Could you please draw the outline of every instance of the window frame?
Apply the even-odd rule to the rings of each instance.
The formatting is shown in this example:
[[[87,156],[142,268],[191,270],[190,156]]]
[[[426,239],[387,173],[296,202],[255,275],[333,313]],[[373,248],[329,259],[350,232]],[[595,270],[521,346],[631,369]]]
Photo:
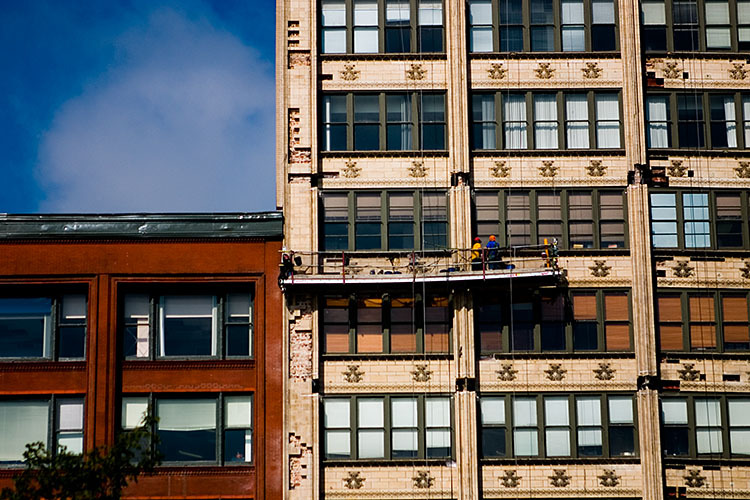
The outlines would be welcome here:
[[[638,458],[640,454],[638,438],[638,416],[635,394],[627,392],[598,392],[594,393],[576,392],[545,392],[525,394],[520,396],[508,393],[483,393],[477,398],[478,412],[479,460],[487,462],[491,462],[524,459],[537,460],[597,460],[613,458]],[[592,396],[599,397],[602,439],[602,455],[586,455],[578,452],[578,439],[579,419],[577,413],[577,399]],[[560,428],[564,426],[548,426],[545,417],[545,397],[566,397],[568,402],[568,421],[567,426],[569,433],[568,443],[571,455],[562,456],[558,455],[547,456],[546,431],[548,427]],[[627,425],[610,422],[609,409],[610,397],[631,397],[632,405],[633,455],[610,455],[610,427],[623,427]],[[513,402],[519,399],[530,399],[536,401],[536,426],[517,427],[514,420],[513,409]],[[536,429],[538,454],[534,455],[515,455],[514,429]],[[486,428],[505,429],[505,451],[504,455],[486,456],[484,450],[483,435]],[[499,399],[504,400],[505,424],[484,424],[482,412],[482,399]]]
[[[59,409],[61,403],[79,403],[83,406],[82,411],[82,426],[80,430],[82,437],[82,449],[85,453],[86,437],[86,414],[87,410],[86,399],[86,395],[67,394],[63,395],[52,394],[50,395],[31,395],[17,396],[13,395],[0,398],[0,403],[38,403],[42,402],[47,404],[47,430],[44,446],[55,454],[59,452],[59,437],[62,432],[60,428],[59,419],[60,410]],[[17,461],[0,462],[0,469],[15,469],[25,467],[26,462],[21,459]]]
[[[562,0],[552,0],[553,6],[553,23],[543,25],[552,27],[553,37],[553,51],[532,51],[531,28],[535,26],[542,26],[538,23],[531,23],[530,6],[528,1],[522,1],[522,24],[513,23],[507,24],[500,22],[500,0],[491,0],[492,20],[492,51],[474,51],[469,48],[470,55],[476,55],[498,53],[526,52],[539,54],[552,53],[578,54],[587,52],[602,53],[620,53],[619,26],[619,6],[617,1],[613,2],[614,14],[614,25],[605,24],[605,26],[613,26],[614,50],[594,51],[592,47],[593,43],[593,8],[591,0],[583,0],[584,16],[584,51],[563,51],[562,40]],[[521,27],[523,35],[523,49],[515,51],[501,51],[500,28],[505,26],[517,28]],[[470,48],[473,26],[491,26],[488,24],[482,24],[472,25],[469,11],[471,2],[467,2],[466,24],[467,28],[467,44]]]
[[[659,288],[655,289],[656,301],[657,349],[662,353],[708,353],[712,354],[719,353],[750,353],[750,329],[748,333],[748,349],[726,349],[725,344],[725,326],[739,323],[735,321],[724,321],[723,297],[739,297],[744,295],[748,316],[750,320],[750,291],[738,289],[705,290],[676,288]],[[677,321],[661,321],[659,309],[659,298],[675,297],[679,295],[681,318],[679,325],[682,330],[682,346],[681,350],[665,349],[661,348],[661,326],[678,326]],[[714,349],[701,349],[692,347],[690,326],[694,323],[707,324],[712,323],[715,329]],[[712,297],[713,303],[714,317],[703,319],[699,322],[690,320],[690,296]]]
[[[565,91],[561,90],[515,91],[471,91],[470,96],[470,150],[475,154],[490,151],[522,151],[526,150],[543,151],[622,151],[624,143],[622,93],[617,89],[603,90]],[[597,96],[616,95],[618,101],[619,147],[613,148],[600,148],[598,142],[598,124],[611,124],[616,120],[598,119],[596,106]],[[567,120],[567,96],[585,95],[587,104],[588,148],[568,148],[568,123],[581,123],[583,120]],[[540,122],[535,115],[535,97],[554,94],[556,106],[556,121],[544,120]],[[525,104],[526,121],[506,121],[505,112],[505,98],[512,96],[523,96]],[[536,135],[537,123],[553,124],[556,129],[557,148],[538,148]],[[475,120],[473,112],[474,106],[474,97],[494,96],[494,120],[485,119]],[[487,125],[493,123],[495,132],[495,148],[477,148],[476,130],[478,125]],[[509,147],[506,140],[507,133],[514,133],[506,126],[513,123],[516,127],[525,122],[525,139],[526,147]]]
[[[472,193],[472,216],[473,234],[478,234],[478,225],[484,221],[499,222],[494,233],[501,249],[511,246],[508,231],[509,225],[519,220],[510,220],[508,216],[508,195],[526,195],[529,202],[529,219],[530,229],[529,244],[534,245],[545,235],[539,234],[539,217],[538,204],[539,194],[550,193],[556,193],[560,194],[561,212],[562,237],[558,242],[558,247],[562,250],[572,250],[578,252],[583,252],[617,250],[625,250],[629,248],[629,241],[626,192],[618,189],[598,188],[577,188],[573,187],[553,190],[544,188],[514,189],[475,189]],[[571,248],[570,241],[570,207],[569,203],[570,193],[591,192],[593,204],[593,229],[594,245],[590,248]],[[623,226],[623,247],[605,248],[602,245],[602,224],[606,222],[619,222],[619,219],[608,219],[602,217],[602,194],[622,194]],[[498,213],[496,218],[490,219],[478,219],[477,202],[477,193],[485,195],[497,194],[498,200]]]
[[[561,294],[552,296],[528,295],[532,302],[533,320],[532,324],[533,332],[533,349],[511,349],[511,325],[510,320],[512,313],[509,300],[505,296],[496,295],[494,301],[485,301],[475,298],[474,330],[479,355],[522,353],[547,354],[553,353],[562,354],[574,354],[607,353],[630,354],[634,353],[633,305],[630,288],[602,288],[598,289],[584,288],[570,288]],[[574,333],[575,321],[573,314],[573,298],[576,294],[583,295],[595,294],[596,305],[597,349],[576,349]],[[628,306],[628,323],[630,348],[626,350],[615,349],[607,350],[606,328],[608,324],[621,324],[625,321],[607,319],[605,304],[605,298],[608,294],[619,295],[626,294]],[[541,303],[546,299],[560,297],[563,301],[564,349],[542,349],[542,329],[545,324],[557,324],[543,319]],[[500,350],[490,349],[484,349],[481,337],[481,323],[493,324],[483,321],[479,308],[487,305],[491,306],[499,304],[501,308],[500,337],[502,346]],[[524,298],[523,303],[529,302]]]
[[[223,392],[199,393],[119,393],[119,411],[117,419],[118,425],[118,432],[128,432],[123,427],[122,412],[125,399],[146,399],[148,415],[153,416],[157,413],[157,402],[167,400],[213,400],[215,404],[216,427],[215,431],[216,437],[215,451],[217,459],[213,461],[200,460],[192,461],[164,461],[157,467],[173,467],[178,466],[183,467],[206,466],[241,467],[255,466],[255,456],[257,452],[256,418],[257,413],[255,392]],[[225,432],[231,428],[226,424],[226,398],[238,397],[249,397],[251,402],[251,413],[250,423],[252,456],[249,461],[236,462],[224,460]],[[153,436],[158,436],[158,422],[153,422],[149,429]],[[156,448],[152,442],[149,448],[151,453],[156,453]]]
[[[744,116],[743,100],[750,99],[750,93],[727,89],[718,89],[714,90],[701,90],[694,92],[660,90],[647,92],[644,101],[652,97],[657,98],[667,98],[667,115],[666,120],[650,120],[648,114],[648,106],[646,106],[646,124],[647,148],[652,151],[677,150],[701,150],[738,151],[750,148],[750,144],[746,143],[745,125],[750,118]],[[678,104],[680,97],[693,97],[700,98],[701,102],[702,119],[695,121],[702,124],[702,145],[681,145],[680,138],[680,127],[684,120],[680,119]],[[733,121],[735,125],[736,147],[724,146],[713,146],[712,127],[713,123],[728,123]],[[711,98],[720,96],[733,96],[735,120],[713,120],[711,114]],[[667,128],[668,147],[656,147],[651,145],[648,131],[651,123],[666,124]]]
[[[321,417],[320,433],[321,451],[321,461],[325,463],[342,462],[380,462],[387,461],[391,462],[410,463],[417,461],[422,463],[427,462],[443,463],[448,459],[455,459],[456,453],[456,434],[454,429],[455,421],[454,414],[455,410],[453,394],[434,393],[426,394],[402,393],[396,394],[329,395],[321,398],[319,409]],[[358,401],[362,399],[374,399],[379,399],[383,401],[383,434],[384,456],[375,458],[359,458],[358,436],[359,426]],[[417,400],[417,457],[392,457],[393,429],[410,429],[403,427],[393,427],[391,415],[392,409],[392,400],[401,398],[412,398]],[[449,403],[451,444],[450,456],[440,457],[427,457],[426,438],[428,429],[446,429],[442,427],[433,426],[428,427],[426,421],[426,403],[427,399],[448,399]],[[349,405],[349,422],[350,456],[346,458],[327,458],[327,428],[325,424],[325,402],[334,400],[339,401],[347,401]],[[331,429],[344,429],[337,427]]]
[[[425,301],[421,294],[415,294],[412,313],[415,341],[415,351],[393,351],[391,341],[392,319],[390,314],[392,301],[410,295],[409,291],[405,289],[404,293],[392,292],[381,294],[356,293],[348,296],[336,295],[324,295],[319,297],[321,314],[319,314],[320,333],[320,352],[324,358],[332,358],[355,355],[358,357],[409,356],[416,354],[424,354],[428,356],[444,356],[452,353],[453,331],[453,302],[450,296],[443,297],[438,294],[428,293]],[[357,348],[357,322],[358,300],[369,298],[375,298],[382,299],[381,310],[381,318],[382,352],[359,352]],[[348,334],[348,352],[328,352],[324,313],[327,298],[340,301],[347,300]],[[444,299],[449,301],[446,307],[448,316],[446,320],[447,330],[447,351],[426,351],[428,324],[442,324],[429,321],[424,312],[427,302],[432,299]],[[340,321],[332,324],[343,325]]]
[[[118,350],[120,359],[127,361],[170,361],[190,359],[199,360],[215,360],[226,359],[239,360],[255,358],[255,327],[257,315],[255,287],[254,283],[227,283],[217,286],[213,284],[206,286],[192,283],[179,286],[175,284],[155,284],[151,286],[136,286],[126,285],[118,291],[118,323],[119,341]],[[164,313],[164,298],[169,296],[184,297],[207,296],[213,297],[212,340],[215,354],[207,355],[160,355],[163,344],[162,338]],[[125,350],[127,328],[146,323],[137,323],[125,316],[125,302],[129,296],[146,296],[148,301],[148,354],[144,356],[137,356],[138,348],[136,343],[136,355],[126,355]],[[229,335],[228,330],[232,325],[248,325],[248,355],[231,355],[227,353]],[[249,322],[233,320],[229,317],[228,303],[230,295],[249,295]]]
[[[90,300],[87,289],[81,289],[75,288],[71,290],[66,289],[62,290],[54,289],[53,293],[41,294],[34,293],[34,290],[9,288],[0,290],[0,299],[50,299],[49,325],[45,325],[45,331],[43,335],[43,356],[32,356],[0,357],[0,363],[9,362],[44,361],[67,362],[81,362],[87,359],[90,307]],[[61,356],[60,343],[63,329],[70,328],[83,328],[83,336],[82,355],[78,357],[69,357]],[[85,301],[85,318],[81,319],[77,317],[67,322],[63,317],[64,301],[66,296],[82,296]],[[44,351],[49,351],[48,355],[44,356]],[[13,293],[18,291],[22,293]]]
[[[319,151],[325,154],[346,152],[351,153],[374,153],[405,154],[418,151],[426,151],[444,153],[448,151],[447,138],[447,124],[446,95],[444,91],[418,91],[409,90],[405,91],[371,92],[327,92],[320,95],[320,136],[325,139],[327,126],[345,126],[346,132],[346,149],[326,149],[330,146],[324,140],[320,141]],[[410,121],[389,121],[387,111],[387,98],[391,95],[407,95],[410,102]],[[378,121],[365,122],[355,121],[355,97],[366,97],[378,96]],[[387,137],[388,126],[395,124],[408,124],[410,128],[412,149],[389,149]],[[356,125],[378,125],[378,147],[374,149],[356,149],[355,138],[355,131]],[[328,121],[325,102],[328,97],[346,97],[347,122]],[[422,99],[431,96],[437,96],[443,98],[443,120],[424,120]],[[443,149],[424,149],[423,127],[427,125],[438,125],[443,127]]]
[[[672,250],[677,249],[691,251],[704,251],[708,250],[727,251],[750,249],[750,195],[747,190],[739,189],[659,189],[650,191],[649,202],[649,212],[651,240],[651,245],[655,252]],[[708,209],[709,245],[705,247],[687,247],[685,223],[689,221],[698,219],[686,219],[685,215],[684,198],[685,194],[708,194]],[[717,227],[720,221],[718,214],[717,195],[738,195],[740,199],[740,207],[741,215],[739,220],[742,231],[742,247],[719,247]],[[653,195],[674,195],[676,215],[677,246],[657,246],[654,239],[654,235],[669,233],[654,233],[654,223],[665,222],[672,222],[672,219],[654,219],[654,212]]]
[[[644,52],[648,54],[681,53],[693,53],[697,52],[712,53],[732,53],[747,50],[739,48],[739,27],[747,27],[746,23],[740,26],[738,19],[737,0],[728,0],[729,14],[729,25],[708,25],[706,21],[705,6],[705,0],[696,0],[697,18],[696,28],[698,35],[698,45],[694,51],[688,50],[675,50],[675,41],[674,30],[675,26],[673,0],[662,0],[649,3],[664,3],[665,24],[651,24],[651,26],[662,26],[666,33],[666,46],[664,50],[647,48],[647,44],[643,41]],[[707,43],[706,28],[710,26],[728,26],[730,34],[730,48],[708,48]],[[643,27],[643,11],[641,8],[640,20]]]
[[[354,251],[379,253],[378,252],[390,251],[390,222],[396,222],[390,219],[390,195],[408,193],[413,195],[413,234],[414,248],[392,250],[406,253],[417,250],[436,251],[442,251],[447,249],[449,245],[450,229],[450,211],[449,195],[448,191],[426,191],[418,190],[391,189],[383,190],[319,191],[319,221],[318,225],[320,229],[319,242],[320,251],[325,253]],[[380,197],[380,247],[373,249],[357,249],[357,195],[377,193]],[[326,195],[340,195],[343,191],[347,195],[347,244],[345,249],[326,250],[326,223],[341,225],[345,224],[343,220],[327,221],[326,216],[324,199]],[[446,248],[428,248],[425,239],[426,233],[423,229],[424,224],[430,222],[445,224]],[[424,195],[433,195],[445,195],[445,217],[441,220],[433,220],[428,218],[423,207]],[[341,234],[336,236],[341,239]]]
[[[378,52],[354,52],[354,6],[355,0],[344,0],[346,21],[341,30],[345,32],[345,52],[324,52],[323,41],[323,33],[325,29],[322,17],[323,7],[323,1],[318,0],[319,34],[320,38],[318,52],[321,56],[340,55],[354,56],[379,54],[386,55],[409,54],[445,54],[446,50],[445,7],[443,0],[438,0],[441,4],[442,22],[440,26],[442,30],[442,50],[425,52],[420,50],[422,39],[421,26],[437,26],[435,25],[421,25],[419,17],[420,0],[406,0],[409,4],[409,22],[408,26],[410,51],[404,52],[387,52],[387,31],[389,27],[386,18],[386,8],[387,0],[376,0],[378,21],[376,27],[378,35]]]
[[[660,395],[660,417],[659,422],[662,430],[668,427],[664,420],[664,413],[662,407],[664,400],[685,400],[687,404],[687,411],[688,423],[681,426],[688,429],[688,453],[680,455],[667,455],[663,443],[661,443],[662,453],[662,459],[666,461],[687,461],[699,459],[735,459],[746,460],[749,455],[731,453],[731,429],[744,426],[730,426],[729,417],[729,402],[733,400],[748,400],[747,394],[741,394],[705,393],[695,394],[680,392],[668,392]],[[722,451],[717,453],[697,453],[697,423],[695,402],[702,399],[719,400],[720,425],[708,427],[720,429],[722,440]]]

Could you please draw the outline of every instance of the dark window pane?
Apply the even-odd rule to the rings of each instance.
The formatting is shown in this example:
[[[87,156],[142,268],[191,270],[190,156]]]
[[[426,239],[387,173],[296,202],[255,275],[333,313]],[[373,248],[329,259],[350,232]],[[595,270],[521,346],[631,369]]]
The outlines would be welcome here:
[[[343,151],[347,150],[347,125],[325,125],[325,151]]]
[[[499,0],[498,4],[500,20],[500,24],[523,24],[522,12],[523,0]],[[536,1],[534,4],[534,8],[540,8]],[[545,6],[541,6],[542,10],[550,5]]]
[[[505,430],[504,428],[482,428],[482,455],[485,457],[502,457],[506,455]]]
[[[369,250],[380,249],[381,245],[381,239],[380,235],[381,227],[381,223],[358,223],[356,226],[356,235],[355,242],[357,250]]]
[[[207,356],[212,354],[212,318],[164,318],[164,343],[163,350],[165,356]]]
[[[48,340],[52,302],[51,299],[41,298],[17,299],[11,298],[9,299],[0,299],[0,357],[42,357],[45,353],[45,344]]]
[[[554,24],[554,17],[553,0],[531,0],[530,9],[531,23],[536,24]]]
[[[411,124],[396,124],[396,125],[387,125],[387,150],[412,150],[412,139],[411,141],[412,128]]]
[[[245,457],[245,444],[247,431],[243,429],[231,429],[226,431],[225,430],[224,455],[224,459],[226,463],[233,462],[246,462],[250,461],[250,457]]]
[[[426,124],[423,127],[423,149],[428,150],[445,150],[445,125],[439,124],[440,125]]]
[[[699,48],[698,41],[698,30],[697,29],[675,29],[673,33],[675,50],[690,51],[695,51]]]
[[[598,341],[597,324],[594,322],[579,322],[574,325],[574,350],[596,350],[598,347]]]
[[[642,42],[646,51],[666,51],[666,27],[642,27]]]
[[[689,451],[688,428],[680,428],[666,427],[662,429],[662,441],[663,451],[666,456],[688,455]]]
[[[84,358],[85,340],[85,336],[86,328],[82,326],[78,326],[74,327],[61,327],[59,331],[59,358]]]
[[[389,249],[393,250],[414,249],[414,224],[411,222],[401,222],[397,223],[389,223]]]
[[[500,27],[500,52],[519,52],[523,51],[523,27]]]
[[[554,28],[550,26],[544,26],[542,27],[531,27],[531,51],[537,52],[554,51]]]
[[[344,250],[348,249],[348,224],[344,223],[324,223],[324,250]]]
[[[565,350],[565,327],[563,323],[546,323],[542,325],[541,334],[541,349],[545,351]]]
[[[443,28],[439,26],[421,26],[419,29],[419,39],[420,51],[428,53],[431,52],[443,52]]]
[[[615,29],[615,25],[592,25],[592,51],[612,51],[616,50]]]
[[[209,430],[177,431],[158,429],[159,445],[159,450],[163,455],[163,462],[184,461],[216,461],[216,432],[213,428]]]
[[[379,125],[375,124],[369,125],[355,125],[354,130],[354,150],[362,151],[377,150],[380,148],[379,143]]]
[[[632,456],[635,450],[634,435],[634,431],[632,427],[626,426],[609,426],[609,436],[610,456]]]
[[[249,333],[249,325],[228,325],[226,329],[227,355],[234,356],[247,356],[250,354]]]
[[[132,356],[136,356],[137,340],[137,333],[138,327],[134,326],[124,327],[123,340],[123,355],[127,357]]]
[[[427,250],[443,249],[447,247],[447,223],[443,222],[425,222],[423,225],[423,248]]]
[[[407,27],[388,27],[385,31],[385,51],[389,53],[403,53],[411,51],[410,42],[410,29]]]

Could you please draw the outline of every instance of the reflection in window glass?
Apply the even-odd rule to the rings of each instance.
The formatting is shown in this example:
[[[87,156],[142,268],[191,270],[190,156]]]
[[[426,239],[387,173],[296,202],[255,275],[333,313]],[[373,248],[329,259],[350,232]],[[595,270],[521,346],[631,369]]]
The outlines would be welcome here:
[[[216,356],[216,301],[214,296],[205,295],[203,296],[164,296],[161,301],[160,308],[161,323],[160,334],[160,356],[164,357],[173,356]]]
[[[189,461],[216,461],[216,399],[164,399],[158,401],[156,406],[158,419],[157,432],[159,439],[159,450],[163,455],[164,462]]]

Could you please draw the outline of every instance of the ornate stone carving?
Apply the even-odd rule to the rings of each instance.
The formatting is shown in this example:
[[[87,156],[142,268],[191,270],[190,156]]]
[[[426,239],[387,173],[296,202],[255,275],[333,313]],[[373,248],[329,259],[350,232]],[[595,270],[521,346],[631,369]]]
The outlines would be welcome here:
[[[428,382],[431,378],[432,371],[428,369],[428,365],[424,364],[415,365],[415,370],[411,371],[412,377],[415,382]]]
[[[496,372],[498,375],[498,379],[502,381],[511,381],[517,379],[516,375],[518,372],[518,370],[514,369],[512,364],[501,364],[501,370],[497,370]]]
[[[417,475],[412,478],[415,488],[423,489],[427,489],[433,486],[434,482],[434,477],[430,476],[429,471],[417,471]]]
[[[354,178],[359,177],[361,171],[361,167],[357,167],[357,161],[347,161],[344,168],[340,171],[342,176],[348,178]]]
[[[750,162],[738,161],[738,166],[734,169],[736,173],[738,178],[750,178]]]
[[[611,367],[610,363],[599,363],[599,368],[593,370],[596,379],[601,380],[611,380],[615,378],[615,374],[616,370]]]
[[[745,80],[748,74],[748,70],[744,68],[746,67],[744,63],[733,63],[733,67],[728,70],[730,78],[734,80]]]
[[[686,471],[689,473],[687,475],[683,476],[686,486],[694,488],[699,488],[705,486],[705,482],[706,478],[700,474],[701,471],[696,469]]]
[[[410,80],[423,80],[427,74],[427,70],[423,68],[421,64],[411,64],[410,69],[406,70],[406,78]]]
[[[672,160],[671,164],[668,168],[668,172],[669,176],[674,177],[683,177],[686,175],[688,168],[685,164],[684,166],[682,160]]]
[[[342,372],[342,374],[346,382],[352,383],[356,383],[362,381],[365,372],[360,371],[359,365],[349,365],[346,370]]]
[[[586,167],[588,175],[594,177],[601,177],[605,175],[608,167],[604,165],[601,160],[591,160],[589,165]]]
[[[554,73],[556,69],[551,67],[551,63],[546,63],[540,62],[538,66],[534,71],[537,78],[544,79],[552,79]]]
[[[409,172],[411,177],[420,178],[424,178],[427,174],[427,170],[422,161],[415,160],[409,168]]]
[[[308,477],[307,472],[310,458],[312,454],[312,448],[302,441],[302,437],[294,433],[289,433],[288,445],[289,455],[289,488],[292,489],[302,486],[303,481]]]
[[[554,381],[560,381],[564,379],[567,372],[567,370],[563,369],[560,364],[550,364],[548,369],[544,371],[548,379]]]
[[[490,167],[490,173],[493,177],[500,178],[505,178],[509,176],[512,167],[506,165],[506,161],[495,161],[493,166]]]
[[[360,71],[355,69],[356,68],[354,64],[346,64],[343,70],[340,71],[340,75],[343,80],[349,81],[353,81],[358,79],[360,75]]]
[[[700,371],[694,368],[695,365],[692,363],[683,363],[683,369],[678,370],[679,378],[685,381],[696,381],[700,379]]]
[[[611,271],[611,266],[607,266],[605,260],[594,260],[594,265],[589,267],[592,276],[597,277],[606,277],[610,275]]]
[[[523,477],[517,476],[516,470],[505,470],[503,477],[500,478],[502,485],[507,488],[514,488],[519,486],[520,480]]]
[[[667,61],[663,70],[664,77],[668,79],[675,79],[680,78],[682,71],[679,67],[679,63],[675,61]]]
[[[603,71],[603,69],[599,67],[597,62],[587,62],[585,67],[582,70],[584,78],[589,79],[595,79],[600,77]]]
[[[614,487],[620,484],[620,476],[616,475],[615,470],[605,469],[602,475],[598,476],[598,478],[600,481],[600,485],[606,487]]]
[[[348,472],[348,476],[343,479],[344,485],[347,489],[361,489],[367,478],[361,477],[360,472]]]
[[[305,51],[303,52],[289,52],[288,57],[288,69],[293,69],[297,67],[304,66],[311,66],[311,55],[309,51]]]
[[[488,70],[488,78],[497,80],[504,79],[507,74],[507,69],[503,68],[503,63],[493,63]]]
[[[567,487],[570,483],[571,476],[566,474],[566,470],[562,469],[553,469],[553,475],[548,477],[550,479],[552,487]]]
[[[744,279],[750,279],[750,261],[746,261],[745,264],[744,268],[741,268],[740,271],[741,274]]]
[[[550,160],[545,160],[547,161],[542,161],[542,165],[539,168],[540,175],[544,177],[555,177],[559,169],[560,168],[554,165],[554,161]]]
[[[672,268],[674,272],[675,277],[682,278],[687,278],[693,276],[694,268],[690,266],[688,261],[679,261],[677,265]]]

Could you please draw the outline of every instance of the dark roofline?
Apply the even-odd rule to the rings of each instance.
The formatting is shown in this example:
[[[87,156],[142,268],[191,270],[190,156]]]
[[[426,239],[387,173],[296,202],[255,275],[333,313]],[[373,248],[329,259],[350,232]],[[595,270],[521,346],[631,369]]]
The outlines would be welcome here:
[[[158,238],[281,238],[283,233],[283,220],[282,213],[278,211],[270,212],[238,213],[178,213],[96,214],[0,214],[0,240],[90,238],[143,239]]]

